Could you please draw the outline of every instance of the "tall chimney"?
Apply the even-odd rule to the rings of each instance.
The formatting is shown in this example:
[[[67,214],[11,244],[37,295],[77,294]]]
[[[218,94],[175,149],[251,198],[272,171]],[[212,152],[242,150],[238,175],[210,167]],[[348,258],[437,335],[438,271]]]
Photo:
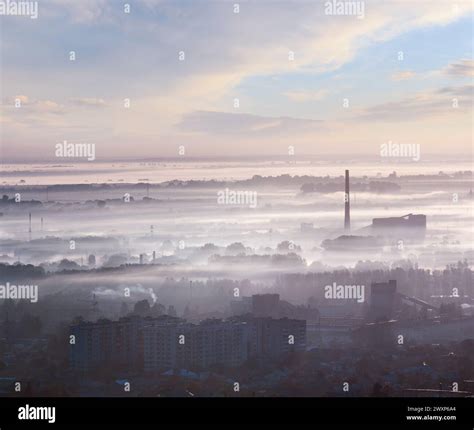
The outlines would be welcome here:
[[[344,198],[345,202],[345,213],[344,224],[344,228],[346,231],[350,231],[350,197],[349,176],[349,170],[345,170],[345,194]]]

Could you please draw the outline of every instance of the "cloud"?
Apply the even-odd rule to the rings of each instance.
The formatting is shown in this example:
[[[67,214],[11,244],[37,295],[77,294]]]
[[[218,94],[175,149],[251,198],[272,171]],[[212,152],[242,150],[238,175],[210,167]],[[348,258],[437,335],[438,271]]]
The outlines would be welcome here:
[[[39,20],[33,25],[25,20],[5,20],[2,35],[3,81],[4,87],[40,100],[47,97],[46,103],[40,103],[27,133],[16,136],[15,124],[8,124],[8,135],[20,146],[32,141],[31,157],[42,152],[41,139],[51,141],[51,133],[60,133],[69,137],[72,133],[104,138],[105,153],[115,154],[118,139],[124,140],[124,152],[134,156],[137,149],[130,141],[140,141],[143,154],[169,153],[186,133],[215,133],[219,139],[225,132],[240,136],[273,136],[262,151],[271,151],[279,132],[288,137],[300,130],[309,133],[319,129],[324,123],[301,118],[314,116],[303,102],[322,100],[324,91],[303,91],[298,73],[310,75],[330,74],[356,58],[360,52],[418,28],[448,24],[473,11],[470,2],[459,2],[456,11],[442,2],[412,2],[408,8],[403,1],[365,1],[365,19],[324,15],[324,2],[289,1],[285,2],[240,2],[240,14],[233,13],[233,2],[200,1],[192,2],[145,0],[131,2],[131,14],[123,14],[123,2],[100,0],[51,0],[41,5]],[[289,99],[302,105],[289,104],[266,110],[273,100],[263,100],[260,90],[250,92],[245,86],[254,79],[266,79],[270,76],[281,79],[274,82],[274,94],[280,95],[288,88],[298,88],[283,94]],[[235,96],[256,115],[226,113]],[[53,117],[50,113],[65,111],[64,106],[51,100],[69,101],[66,115]],[[78,50],[78,61],[73,64],[66,59],[70,49]],[[131,97],[132,108],[125,111],[119,101]],[[179,62],[177,52],[186,51],[186,61]],[[87,98],[91,95],[101,94],[110,104],[101,99]],[[341,69],[340,73],[350,82],[351,74]],[[359,113],[368,116],[378,114],[369,110]],[[288,51],[294,52],[294,60],[289,62]],[[243,144],[239,142],[231,149],[240,150]],[[371,90],[371,82],[360,83]],[[389,118],[390,106],[383,106]],[[92,109],[105,105],[108,109]],[[389,91],[380,95],[391,97]],[[40,129],[38,123],[49,125]],[[21,121],[27,121],[27,115],[23,115]],[[80,106],[91,109],[74,109]],[[409,101],[414,105],[421,101]]]
[[[64,107],[58,103],[47,99],[43,100],[32,99],[32,98],[26,95],[18,95],[5,98],[2,104],[2,111],[5,116],[14,112],[17,111],[28,114],[35,113],[50,113],[57,114],[64,113]],[[21,101],[19,107],[16,107],[17,101]]]
[[[444,87],[439,89],[426,92],[421,92],[398,101],[390,102],[376,105],[363,110],[360,114],[356,115],[355,120],[361,120],[395,122],[402,121],[415,121],[419,119],[434,116],[464,113],[472,111],[473,93],[473,86],[471,85],[456,87]],[[456,99],[458,107],[455,107],[454,99]]]
[[[474,77],[474,60],[467,59],[463,59],[456,63],[453,63],[449,65],[444,69],[444,73],[447,75],[453,76]]]
[[[204,111],[195,111],[184,116],[178,127],[181,131],[213,134],[232,135],[284,134],[289,133],[299,133],[310,130],[316,130],[322,125],[322,121],[317,120],[286,117],[267,117],[249,114],[239,113],[216,112]]]
[[[439,94],[446,94],[453,97],[468,99],[472,99],[474,89],[474,85],[470,84],[472,85],[467,85],[455,87],[452,86],[446,87],[441,88],[436,91]]]
[[[59,113],[63,113],[64,111],[64,107],[57,103],[53,101],[49,100],[38,100],[32,105],[31,106],[38,112]]]
[[[289,91],[282,94],[292,101],[296,102],[300,102],[315,101],[322,100],[328,92],[327,90],[319,90],[315,91]]]
[[[40,9],[41,17],[43,14],[43,7],[45,7],[44,15],[49,16],[59,16],[63,17],[65,16],[71,21],[75,23],[81,24],[99,22],[101,18],[105,18],[111,15],[114,5],[106,0],[51,0],[40,5]]]
[[[22,105],[24,105],[28,104],[29,100],[28,96],[24,95],[18,95],[10,99],[10,103],[14,104],[16,100],[18,100],[20,101]]]
[[[395,81],[408,80],[414,78],[416,75],[416,73],[412,71],[398,71],[394,73],[393,73],[391,77],[391,79]]]
[[[166,81],[166,85],[179,90],[190,78],[200,80],[201,75],[214,75],[204,88],[208,95],[232,90],[247,77],[263,75],[289,73],[303,70],[317,73],[336,69],[356,57],[359,50],[372,44],[391,39],[397,35],[425,25],[445,24],[469,12],[469,5],[461,3],[456,11],[436,2],[416,2],[408,8],[403,2],[390,2],[366,1],[366,17],[362,20],[345,17],[324,15],[324,2],[246,2],[240,6],[240,14],[233,14],[233,2],[203,1],[199,3],[149,0],[143,0],[135,6],[132,2],[132,12],[124,18],[122,4],[100,0],[54,0],[53,4],[68,18],[83,24],[83,31],[100,31],[84,23],[91,23],[109,30],[118,29],[107,25],[111,20],[122,24],[127,37],[123,40],[118,34],[117,41],[109,47],[113,52],[106,52],[103,45],[94,46],[98,67],[108,69],[114,81],[132,70],[152,84],[161,80]],[[180,49],[186,52],[186,61],[177,63],[177,53]],[[288,61],[288,51],[294,52],[294,61]],[[126,84],[136,76],[126,76]],[[143,5],[152,7],[151,16],[148,10]],[[143,90],[149,96],[149,87]],[[144,66],[137,70],[138,63]]]
[[[92,107],[102,107],[106,106],[106,103],[104,99],[100,98],[71,98],[70,101],[74,104],[79,106]]]

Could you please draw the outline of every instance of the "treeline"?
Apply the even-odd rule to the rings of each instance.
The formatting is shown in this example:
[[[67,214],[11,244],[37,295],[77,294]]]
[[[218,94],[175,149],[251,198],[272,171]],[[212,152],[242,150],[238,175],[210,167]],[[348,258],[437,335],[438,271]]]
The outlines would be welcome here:
[[[401,189],[400,185],[392,182],[375,181],[371,181],[367,183],[351,183],[351,191],[379,193],[388,192],[395,192]],[[300,190],[304,193],[311,193],[315,192],[322,193],[331,193],[340,191],[344,191],[345,187],[344,182],[317,183],[306,183],[301,186]]]

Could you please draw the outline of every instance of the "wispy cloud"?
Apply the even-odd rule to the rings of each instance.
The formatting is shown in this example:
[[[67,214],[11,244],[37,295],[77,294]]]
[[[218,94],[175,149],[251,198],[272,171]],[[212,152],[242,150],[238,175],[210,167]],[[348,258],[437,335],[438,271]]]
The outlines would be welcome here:
[[[325,97],[328,92],[327,90],[307,91],[299,90],[301,91],[289,91],[282,94],[292,101],[296,102],[300,102],[317,101],[321,100]]]
[[[54,101],[46,99],[42,100],[34,99],[24,94],[22,95],[11,96],[5,98],[2,107],[3,114],[7,116],[9,113],[16,112],[29,114],[32,113],[48,113],[61,114],[65,112],[64,106]]]
[[[184,116],[178,127],[181,131],[214,134],[222,134],[226,135],[245,134],[258,135],[259,133],[272,134],[300,133],[309,130],[316,130],[321,126],[322,121],[317,120],[286,117],[267,117],[248,114],[220,112],[196,111]]]
[[[455,76],[470,77],[474,77],[474,60],[467,59],[463,59],[458,62],[450,64],[444,69],[444,73],[448,75]]]
[[[363,111],[354,118],[357,120],[372,120],[392,122],[409,121],[415,121],[421,118],[443,115],[445,116],[472,112],[473,92],[473,86],[470,85],[455,87],[444,87],[436,90],[418,93],[412,96],[406,97],[401,100],[376,105],[362,110]]]
[[[398,71],[392,74],[391,79],[395,81],[409,80],[410,79],[414,78],[416,75],[416,73],[412,71],[406,70],[408,71]]]
[[[102,107],[106,106],[106,103],[104,99],[100,98],[71,98],[70,101],[72,103],[79,106],[90,107]]]
[[[96,23],[102,18],[109,16],[114,12],[113,3],[106,0],[82,0],[79,2],[75,0],[47,0],[49,1],[40,3],[41,12],[44,12],[46,16],[66,16],[68,20],[78,24]]]

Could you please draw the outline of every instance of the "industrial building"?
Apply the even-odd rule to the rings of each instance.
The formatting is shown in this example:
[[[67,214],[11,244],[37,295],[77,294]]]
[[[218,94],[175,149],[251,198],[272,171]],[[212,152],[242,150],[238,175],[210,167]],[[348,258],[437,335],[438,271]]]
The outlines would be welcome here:
[[[373,218],[371,225],[359,230],[362,232],[366,232],[375,236],[382,236],[413,239],[420,239],[425,237],[427,222],[426,215],[410,213],[399,217]],[[353,237],[347,234],[351,231],[350,200],[350,183],[349,170],[345,170],[344,219],[344,229],[347,235],[340,238],[346,238]],[[357,238],[362,236],[353,236]]]
[[[370,305],[368,319],[373,322],[386,321],[392,319],[394,311],[395,299],[397,287],[397,283],[394,279],[387,282],[377,283],[371,283],[371,290]]]
[[[373,234],[403,237],[424,237],[426,230],[427,221],[426,220],[426,215],[420,214],[411,214],[411,213],[400,217],[374,218],[372,221],[371,229]]]

